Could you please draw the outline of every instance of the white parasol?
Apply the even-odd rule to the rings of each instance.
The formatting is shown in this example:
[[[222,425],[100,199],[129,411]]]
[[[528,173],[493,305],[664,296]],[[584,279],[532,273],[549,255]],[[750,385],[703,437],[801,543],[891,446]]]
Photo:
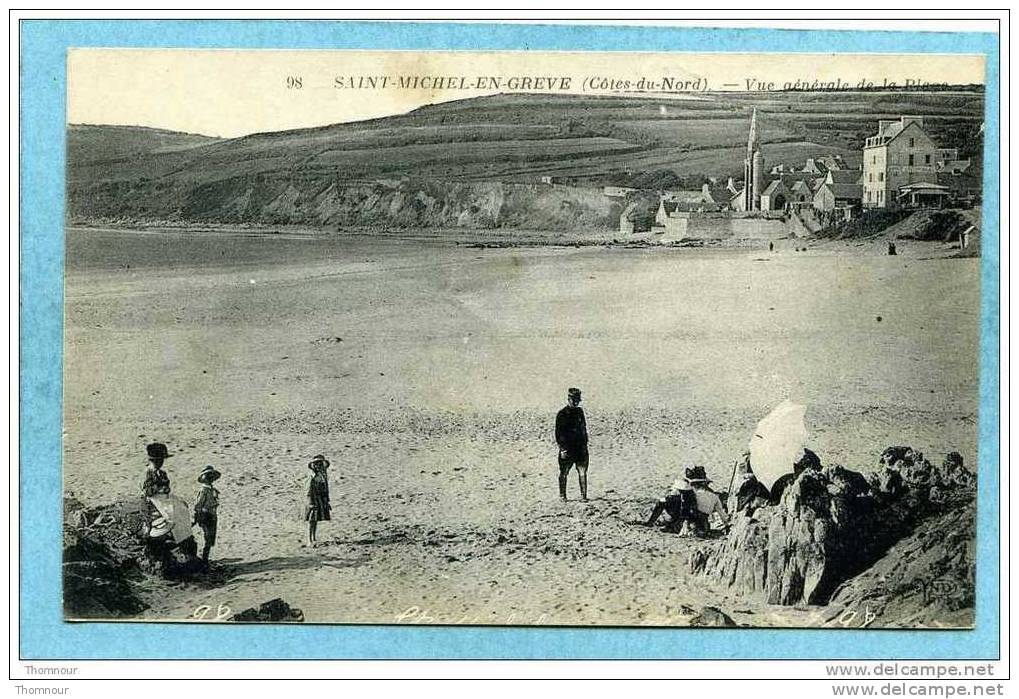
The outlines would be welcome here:
[[[750,441],[749,446],[752,469],[758,480],[770,489],[776,480],[782,475],[792,472],[793,464],[802,456],[807,436],[807,432],[804,421],[805,407],[786,399],[759,422]]]
[[[177,544],[193,535],[191,511],[187,503],[175,495],[167,494],[157,494],[148,498],[155,507],[159,515],[153,519],[149,536],[155,538],[169,532]]]

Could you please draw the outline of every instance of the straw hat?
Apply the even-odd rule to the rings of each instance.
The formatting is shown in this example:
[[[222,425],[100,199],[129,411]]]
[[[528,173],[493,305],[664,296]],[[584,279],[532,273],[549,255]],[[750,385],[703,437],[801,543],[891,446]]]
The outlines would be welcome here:
[[[308,468],[314,471],[329,469],[330,463],[323,455],[320,454],[313,457],[313,458],[308,464]]]
[[[211,483],[217,480],[221,477],[221,473],[210,465],[206,465],[197,480],[201,483]]]

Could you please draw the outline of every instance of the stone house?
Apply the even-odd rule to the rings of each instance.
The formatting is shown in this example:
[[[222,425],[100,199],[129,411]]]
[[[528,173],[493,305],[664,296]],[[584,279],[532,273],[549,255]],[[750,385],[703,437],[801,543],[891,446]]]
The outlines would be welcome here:
[[[866,140],[863,152],[863,206],[867,208],[893,208],[905,203],[899,195],[902,188],[911,184],[934,183],[939,168],[943,163],[959,160],[957,149],[940,148],[924,129],[922,116],[903,116],[898,120],[880,120],[877,134]]]

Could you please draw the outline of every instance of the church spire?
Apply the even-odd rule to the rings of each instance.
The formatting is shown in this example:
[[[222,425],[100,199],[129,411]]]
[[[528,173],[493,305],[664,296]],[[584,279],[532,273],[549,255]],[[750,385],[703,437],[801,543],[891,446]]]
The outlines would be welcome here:
[[[753,108],[747,147],[748,158],[752,158],[754,151],[758,150],[758,139],[756,117],[756,107]]]
[[[764,165],[762,155],[760,151],[756,115],[756,107],[752,113],[744,171],[744,183],[743,210],[748,211],[760,210],[760,199],[763,188],[763,177]]]

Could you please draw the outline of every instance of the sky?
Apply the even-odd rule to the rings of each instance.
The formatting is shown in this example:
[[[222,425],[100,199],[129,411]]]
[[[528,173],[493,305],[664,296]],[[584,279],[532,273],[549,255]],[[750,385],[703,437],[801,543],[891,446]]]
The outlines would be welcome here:
[[[984,57],[961,55],[830,54],[746,54],[577,52],[435,52],[130,49],[72,49],[68,54],[68,123],[134,125],[224,137],[353,121],[403,113],[426,104],[506,92],[543,92],[553,94],[632,94],[689,99],[700,91],[780,89],[820,81],[828,86],[869,84],[880,86],[884,81],[957,84],[984,83]]]

